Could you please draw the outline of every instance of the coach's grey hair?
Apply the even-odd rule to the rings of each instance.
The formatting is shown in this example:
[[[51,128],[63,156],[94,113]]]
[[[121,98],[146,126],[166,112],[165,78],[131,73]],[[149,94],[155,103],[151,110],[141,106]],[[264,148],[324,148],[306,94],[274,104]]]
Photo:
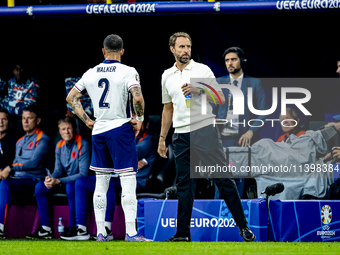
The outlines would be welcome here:
[[[118,52],[122,50],[123,48],[123,41],[121,37],[115,34],[110,34],[112,35],[109,35],[104,39],[103,46],[107,51]]]

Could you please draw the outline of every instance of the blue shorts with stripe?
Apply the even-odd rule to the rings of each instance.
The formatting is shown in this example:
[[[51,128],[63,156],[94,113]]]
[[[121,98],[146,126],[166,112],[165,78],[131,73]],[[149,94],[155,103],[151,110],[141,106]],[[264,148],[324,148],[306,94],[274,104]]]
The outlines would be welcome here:
[[[136,144],[133,129],[130,123],[126,123],[121,126],[99,134],[92,136],[92,158],[90,168],[91,170],[103,172],[110,172],[121,173],[133,171],[137,171],[137,164],[138,160],[137,157]]]

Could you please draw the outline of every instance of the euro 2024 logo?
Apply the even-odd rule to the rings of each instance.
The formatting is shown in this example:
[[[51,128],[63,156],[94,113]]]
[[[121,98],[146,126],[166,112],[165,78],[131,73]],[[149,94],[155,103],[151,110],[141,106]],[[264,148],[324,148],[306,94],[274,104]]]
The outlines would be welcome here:
[[[326,225],[330,223],[332,219],[332,210],[330,206],[328,205],[324,205],[321,210],[321,217],[323,224],[327,224]]]
[[[329,225],[332,220],[332,210],[330,206],[328,205],[324,205],[321,210],[321,219],[323,224],[322,230],[318,231],[317,230],[317,235],[320,236],[322,237],[320,238],[330,238],[335,236],[336,232],[335,230],[330,231],[330,227]]]
[[[216,2],[213,7],[216,12],[219,12],[220,10],[220,2]]]

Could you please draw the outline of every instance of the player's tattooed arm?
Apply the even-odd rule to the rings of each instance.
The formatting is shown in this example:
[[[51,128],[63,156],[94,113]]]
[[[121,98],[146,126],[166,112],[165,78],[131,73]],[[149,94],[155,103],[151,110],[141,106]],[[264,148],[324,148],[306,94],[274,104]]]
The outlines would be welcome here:
[[[131,88],[131,90],[130,91],[133,97],[133,105],[136,115],[140,117],[144,115],[144,109],[145,103],[144,105],[144,100],[141,89],[139,86],[138,86]]]
[[[79,118],[80,119],[86,124],[86,122],[88,119],[87,115],[86,114],[85,112],[83,115],[84,116],[79,116],[77,113],[77,115]]]
[[[137,86],[130,89],[132,90],[130,90],[134,98],[135,97],[140,97],[142,95],[141,90],[141,88],[139,86],[137,87]]]
[[[142,117],[144,114],[144,100],[140,86],[135,86],[130,89],[130,93],[132,94],[133,98],[133,109],[137,116],[137,118],[132,119],[130,122],[133,128],[135,135],[136,138],[141,128],[143,121],[138,118],[139,117],[144,118]]]
[[[87,118],[87,117],[85,112],[83,115],[82,110],[84,111],[80,101],[81,92],[80,94],[77,90],[75,94],[75,89],[74,91],[72,90],[67,98],[67,101],[77,116],[85,123]]]
[[[78,95],[73,95],[71,99],[71,103],[69,103],[73,110],[75,109],[73,108],[81,108],[82,106],[78,97],[76,96]]]
[[[138,103],[134,103],[134,108],[136,112],[137,116],[139,116],[139,117],[144,115],[144,108],[142,104]]]
[[[71,107],[74,112],[79,118],[81,120],[90,128],[93,129],[94,124],[95,122],[91,120],[85,112],[82,106],[80,101],[80,97],[83,95],[75,89],[72,89],[68,95],[66,99],[66,100]]]

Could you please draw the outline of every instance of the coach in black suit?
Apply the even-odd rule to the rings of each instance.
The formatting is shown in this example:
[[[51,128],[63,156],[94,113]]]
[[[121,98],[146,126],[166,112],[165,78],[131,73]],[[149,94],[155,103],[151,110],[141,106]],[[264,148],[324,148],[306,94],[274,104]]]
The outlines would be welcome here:
[[[221,133],[223,147],[226,148],[230,146],[242,146],[242,147],[250,145],[259,140],[259,132],[264,123],[266,116],[257,116],[250,112],[247,102],[247,89],[251,86],[253,93],[253,105],[256,110],[266,110],[267,106],[264,89],[260,80],[246,75],[244,73],[244,69],[246,61],[243,50],[237,47],[231,47],[224,52],[223,56],[229,75],[223,76],[216,79],[219,84],[230,84],[240,88],[244,96],[244,115],[237,115],[233,114],[233,97],[228,88],[222,88],[222,91],[225,97],[225,104],[216,106],[212,104],[213,112],[218,119],[227,119],[229,123],[225,125],[218,125],[220,129]],[[241,179],[237,181],[241,198],[246,198],[244,187],[244,180]],[[241,124],[231,126],[230,128],[230,119]],[[252,121],[248,126],[248,120],[256,119],[259,121]]]

